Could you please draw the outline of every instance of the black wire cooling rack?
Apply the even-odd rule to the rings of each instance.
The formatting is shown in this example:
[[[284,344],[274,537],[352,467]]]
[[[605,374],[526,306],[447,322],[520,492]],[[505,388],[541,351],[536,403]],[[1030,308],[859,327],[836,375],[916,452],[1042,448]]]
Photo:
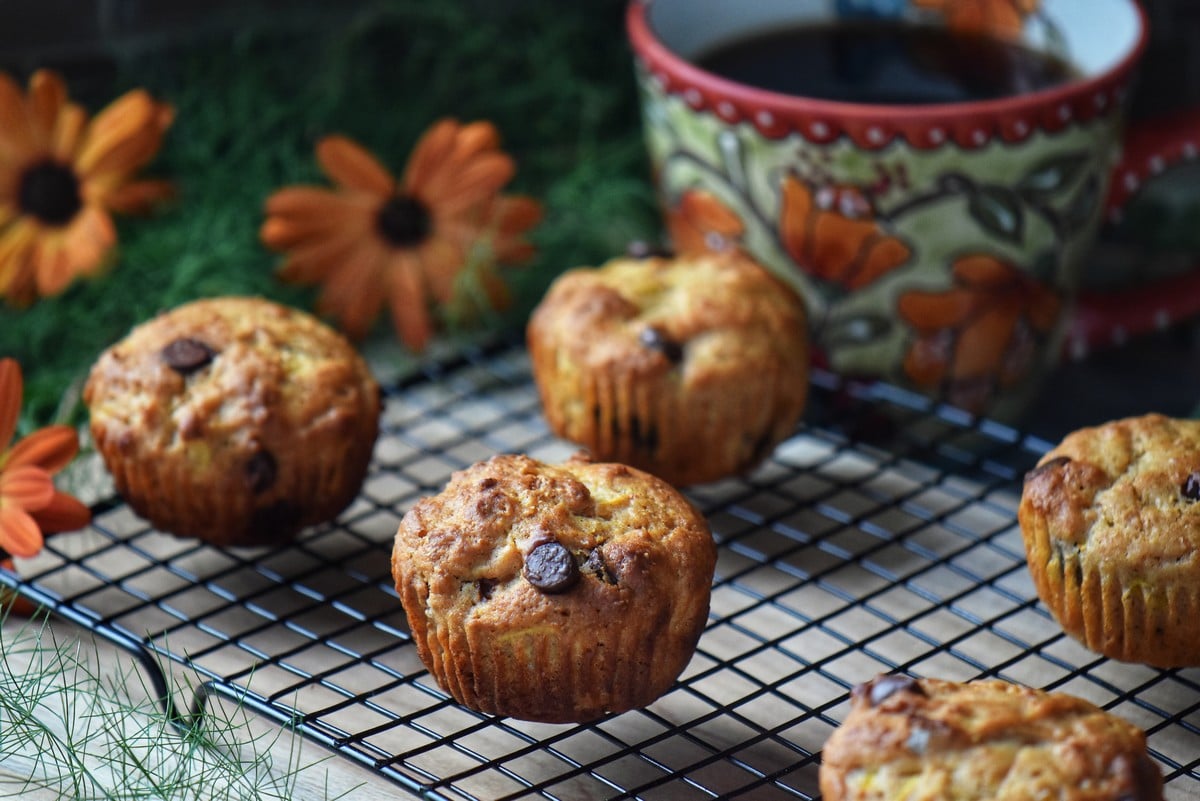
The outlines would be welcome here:
[[[1085,697],[1143,727],[1166,779],[1167,798],[1200,798],[1200,670],[1159,670],[1102,659],[1064,636],[1039,602],[1027,573],[1015,513],[1022,476],[1049,444],[885,386],[848,384],[818,372],[804,425],[752,476],[699,487],[688,494],[707,516],[720,545],[709,623],[693,660],[670,692],[649,707],[584,725],[536,724],[479,715],[452,703],[438,688],[418,660],[390,577],[390,548],[400,517],[420,497],[440,490],[453,471],[499,452],[524,452],[554,462],[574,449],[547,433],[523,349],[510,344],[471,349],[399,380],[388,390],[382,430],[362,494],[335,524],[310,530],[294,545],[274,550],[219,550],[153,531],[116,498],[98,505],[91,529],[50,539],[44,555],[0,576],[0,582],[133,653],[145,664],[170,705],[163,662],[194,670],[203,678],[192,701],[200,710],[208,697],[231,699],[366,766],[427,799],[597,799],[816,798],[820,747],[846,713],[851,686],[886,670],[961,680],[992,676]]]

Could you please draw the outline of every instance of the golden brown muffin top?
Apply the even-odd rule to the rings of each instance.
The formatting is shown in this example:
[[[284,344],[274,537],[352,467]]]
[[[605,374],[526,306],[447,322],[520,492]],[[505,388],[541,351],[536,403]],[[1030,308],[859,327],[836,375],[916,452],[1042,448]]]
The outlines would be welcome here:
[[[1192,572],[1200,570],[1200,421],[1173,419],[1157,413],[1115,421],[1073,432],[1039,461],[1039,465],[1026,476],[1022,502],[1046,518],[1049,533],[1055,540],[1081,548],[1081,556],[1114,561],[1134,568]]]
[[[101,425],[133,452],[168,453],[202,440],[210,450],[251,444],[249,440],[302,441],[311,430],[335,428],[358,431],[362,420],[377,417],[380,405],[379,389],[365,362],[346,339],[311,315],[258,297],[222,297],[195,301],[166,312],[134,328],[124,339],[107,349],[92,369],[83,393],[94,425]]]
[[[658,373],[681,363],[686,383],[692,373],[708,374],[742,370],[747,365],[792,361],[807,367],[807,332],[803,305],[796,293],[755,262],[737,254],[725,253],[675,257],[617,258],[597,268],[579,268],[566,272],[555,281],[531,318],[530,331],[556,328],[555,341],[577,363],[588,369],[618,364],[639,372]]]
[[[657,614],[656,608],[691,608],[692,603],[674,603],[683,594],[708,594],[715,565],[715,546],[704,518],[676,489],[654,476],[623,465],[574,459],[552,466],[523,455],[499,455],[455,473],[441,494],[421,500],[404,517],[397,533],[394,559],[400,562],[398,573],[420,577],[428,585],[427,617],[458,616],[467,622],[526,632],[540,625],[559,626],[566,622],[561,616],[567,605],[577,615],[590,611],[606,623],[617,607],[647,601],[647,607],[627,606],[626,614]],[[693,627],[695,622],[682,617],[663,621],[670,626]]]
[[[825,801],[882,801],[893,799],[909,801],[1033,801],[1040,798],[1061,801],[1155,801],[1163,797],[1160,771],[1146,753],[1144,732],[1130,723],[1079,698],[1061,693],[1048,693],[994,679],[965,683],[891,675],[881,676],[854,689],[850,714],[828,741],[822,754],[821,787]]]

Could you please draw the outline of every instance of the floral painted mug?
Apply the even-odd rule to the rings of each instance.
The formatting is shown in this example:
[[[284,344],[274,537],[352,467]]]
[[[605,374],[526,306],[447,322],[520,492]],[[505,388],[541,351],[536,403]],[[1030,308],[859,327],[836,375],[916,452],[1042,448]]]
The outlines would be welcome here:
[[[635,56],[647,144],[669,234],[676,249],[740,249],[798,288],[809,308],[814,352],[831,369],[851,376],[883,379],[975,412],[1007,420],[1020,414],[1059,359],[1079,296],[1081,273],[1108,203],[1146,171],[1119,170],[1126,88],[1147,40],[1145,16],[1132,0],[704,0],[634,0],[627,10],[627,29]],[[1196,154],[1185,131],[1165,136],[1154,139],[1162,155],[1137,154],[1153,168]],[[822,54],[850,79],[830,86],[805,84],[821,67]],[[933,69],[936,80],[966,78],[968,86],[916,85],[906,73]],[[899,25],[907,25],[903,45],[892,40]]]

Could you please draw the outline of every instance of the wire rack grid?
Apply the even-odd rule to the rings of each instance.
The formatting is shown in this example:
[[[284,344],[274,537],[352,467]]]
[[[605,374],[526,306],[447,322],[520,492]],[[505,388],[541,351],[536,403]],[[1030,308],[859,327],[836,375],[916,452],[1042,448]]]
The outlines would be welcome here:
[[[547,432],[524,350],[511,343],[469,349],[398,380],[388,389],[381,433],[361,496],[332,524],[310,530],[291,546],[270,550],[221,550],[154,531],[115,497],[97,505],[90,529],[50,539],[44,554],[0,575],[0,581],[141,658],[169,705],[165,663],[197,672],[201,680],[191,704],[200,710],[210,696],[234,701],[332,749],[425,799],[598,799],[817,798],[820,748],[847,711],[849,688],[883,671],[965,680],[989,676],[1080,695],[1144,727],[1171,799],[1200,798],[1200,670],[1159,670],[1102,659],[1065,636],[1039,603],[1027,573],[1015,514],[1022,476],[1049,444],[885,386],[847,384],[827,373],[816,373],[806,422],[751,476],[695,488],[687,493],[707,517],[720,546],[709,621],[694,658],[671,690],[650,707],[582,725],[549,725],[481,715],[454,704],[434,683],[417,657],[390,575],[390,544],[402,514],[420,497],[440,490],[453,471],[500,452],[522,452],[554,462],[574,449]]]

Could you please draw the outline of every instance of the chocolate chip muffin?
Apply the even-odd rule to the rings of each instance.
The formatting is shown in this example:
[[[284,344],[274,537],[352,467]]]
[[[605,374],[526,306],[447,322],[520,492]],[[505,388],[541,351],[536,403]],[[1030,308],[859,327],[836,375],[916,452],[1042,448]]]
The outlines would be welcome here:
[[[632,467],[577,458],[552,466],[522,455],[500,455],[456,473],[438,495],[421,500],[404,516],[395,539],[391,570],[421,659],[442,688],[462,705],[488,713],[544,722],[581,722],[650,704],[669,688],[692,656],[706,620],[715,565],[715,545],[703,517],[670,484]]]
[[[304,527],[331,520],[355,497],[365,476],[377,434],[381,402],[379,388],[362,358],[340,334],[306,313],[259,298],[223,297],[195,301],[164,313],[132,330],[124,339],[105,350],[91,371],[82,396],[89,409],[92,435],[119,492],[134,511],[161,530],[223,546],[273,544],[287,541]]]
[[[1154,413],[1073,431],[1026,476],[1018,514],[1029,568],[1039,595],[1066,632],[1093,650],[1116,659],[1164,667],[1200,665],[1200,421],[1175,419]]]
[[[1163,796],[1162,774],[1147,753],[1144,733],[1132,724],[1081,699],[1066,694],[1045,692],[995,680],[964,683],[887,674],[854,688],[849,716],[826,742],[819,771],[820,790],[825,801],[1027,801],[1042,799],[1061,801],[1159,801]]]
[[[598,268],[579,268],[559,276],[532,315],[527,328],[527,344],[545,416],[554,434],[587,448],[600,460],[628,463],[653,473],[678,486],[707,482],[746,472],[764,460],[778,443],[792,434],[804,408],[808,386],[808,341],[803,304],[796,294],[759,265],[736,253],[671,257],[644,253],[616,259]]]

